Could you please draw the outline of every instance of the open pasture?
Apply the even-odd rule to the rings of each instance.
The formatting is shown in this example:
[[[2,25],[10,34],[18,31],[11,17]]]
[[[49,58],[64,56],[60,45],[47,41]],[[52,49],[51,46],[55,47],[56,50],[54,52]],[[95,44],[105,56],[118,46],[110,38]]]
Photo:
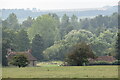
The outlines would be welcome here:
[[[23,68],[13,67],[4,67],[3,69],[3,73],[2,73],[3,78],[117,78],[118,76],[118,66],[43,66],[39,67],[27,67]]]

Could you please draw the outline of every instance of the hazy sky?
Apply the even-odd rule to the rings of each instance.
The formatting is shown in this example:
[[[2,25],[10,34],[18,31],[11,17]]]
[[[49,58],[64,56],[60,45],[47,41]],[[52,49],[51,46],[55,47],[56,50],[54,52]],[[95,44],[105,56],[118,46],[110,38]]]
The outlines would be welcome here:
[[[89,8],[99,8],[105,6],[112,6],[117,5],[119,0],[4,0],[0,1],[0,8],[11,8],[9,9],[14,8],[12,9],[19,8],[37,8],[43,10],[59,9],[74,9]]]

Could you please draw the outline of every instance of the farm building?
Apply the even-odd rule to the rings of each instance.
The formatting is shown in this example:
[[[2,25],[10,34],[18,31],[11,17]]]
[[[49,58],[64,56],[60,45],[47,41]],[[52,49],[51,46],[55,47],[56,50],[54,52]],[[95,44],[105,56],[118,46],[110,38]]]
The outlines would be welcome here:
[[[100,61],[111,62],[115,62],[117,60],[112,56],[100,56],[94,59],[91,59],[90,57],[89,62],[92,63],[96,61]]]
[[[10,49],[9,48],[6,56],[9,62],[11,59],[11,58],[17,54],[21,54],[27,57],[27,58],[30,63],[28,66],[36,66],[37,59],[31,54],[31,50],[30,50],[23,52],[14,52]],[[8,65],[9,65],[9,64],[8,63]]]

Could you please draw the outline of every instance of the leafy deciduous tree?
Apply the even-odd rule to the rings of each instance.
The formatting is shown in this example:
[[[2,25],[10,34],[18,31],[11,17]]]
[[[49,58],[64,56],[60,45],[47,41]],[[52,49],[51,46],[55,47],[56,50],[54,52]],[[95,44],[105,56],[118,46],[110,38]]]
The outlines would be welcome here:
[[[15,55],[14,57],[13,55],[12,61],[11,59],[10,64],[17,66],[20,68],[21,67],[26,67],[29,63],[30,62],[26,59],[28,58],[23,55]]]
[[[71,66],[82,66],[84,62],[85,63],[88,63],[88,58],[94,58],[94,55],[90,47],[90,46],[83,42],[81,43],[80,43],[74,46],[73,49],[74,47],[73,52],[72,50],[69,54],[68,52],[68,55],[66,59],[67,64]]]
[[[29,49],[30,47],[30,41],[28,37],[27,32],[23,29],[19,31],[18,32],[16,36],[17,41],[16,42],[17,46],[16,50],[17,48],[17,51],[25,51]]]
[[[22,26],[23,28],[27,28],[32,26],[34,19],[33,21],[32,17],[28,16],[30,17],[26,18],[28,19],[22,22]]]
[[[58,33],[58,26],[57,28],[58,25],[55,19],[52,17],[48,15],[43,15],[38,17],[37,18],[34,22],[32,26],[28,31],[30,39],[32,40],[33,37],[37,34],[41,35],[41,36],[43,39],[45,43],[44,45],[46,48],[49,47],[55,43],[53,42],[57,39],[55,38],[59,36],[57,35]]]

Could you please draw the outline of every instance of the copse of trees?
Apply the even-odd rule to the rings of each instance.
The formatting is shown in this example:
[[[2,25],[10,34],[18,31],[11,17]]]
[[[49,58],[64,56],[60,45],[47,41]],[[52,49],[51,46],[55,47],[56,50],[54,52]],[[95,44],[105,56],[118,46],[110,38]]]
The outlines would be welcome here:
[[[110,16],[107,16],[99,15],[95,17],[90,19],[91,18],[87,18],[80,20],[80,24],[83,29],[86,29],[91,31],[93,28],[97,28],[96,29],[100,27],[103,28],[108,28],[106,29],[111,28],[115,28],[116,27],[117,29],[118,24],[117,26],[118,21],[117,23],[118,19],[118,13],[114,13]]]
[[[58,25],[55,19],[52,17],[48,15],[44,15],[37,17],[37,18],[34,22],[32,26],[28,31],[28,33],[31,40],[36,34],[37,34],[41,35],[42,39],[43,37],[44,43],[45,48],[49,47],[54,44],[54,42],[58,37],[57,33],[58,35],[58,28],[57,27]]]
[[[72,30],[72,31],[68,33],[68,34],[63,37],[65,38],[59,41],[57,41],[54,43],[55,44],[50,47],[44,50],[44,52],[43,52],[46,59],[51,60],[62,60],[66,57],[64,57],[68,51],[69,51],[72,46],[80,42],[85,41],[86,43],[90,43],[90,41],[93,37],[94,39],[94,35],[90,32],[86,30]]]
[[[68,17],[65,13],[61,19],[61,21],[59,29],[60,31],[60,36],[62,40],[66,34],[67,35],[70,31],[79,29],[79,27],[78,23],[79,25],[77,16],[73,15],[72,15],[71,19],[70,17]]]
[[[116,35],[112,35],[116,33],[111,34],[111,32],[106,33],[108,34],[102,35],[104,34],[99,35],[99,37],[96,36],[96,35],[89,31],[85,30],[73,30],[70,32],[65,36],[64,35],[64,39],[61,40],[54,43],[55,44],[50,47],[44,50],[44,52],[43,52],[46,59],[51,60],[63,60],[63,59],[66,54],[70,49],[72,46],[80,42],[85,41],[86,43],[91,44],[91,47],[95,55],[96,54],[98,56],[106,56],[104,55],[112,54],[114,56],[116,55],[115,50],[115,41],[117,36]],[[110,38],[108,42],[106,39],[105,40],[106,37]],[[113,36],[113,37],[109,37],[112,36]],[[104,37],[105,36],[106,36],[105,38]]]
[[[69,27],[69,23],[70,25],[69,21],[69,17],[65,14],[64,14],[61,20],[61,23],[59,28],[60,30],[60,36],[62,40],[63,38],[70,30],[68,29]]]
[[[17,31],[16,36],[16,46],[17,44],[16,50],[19,51],[25,51],[29,49],[30,47],[30,41],[28,37],[27,31],[23,30],[25,29],[20,29],[22,30]]]
[[[8,18],[4,20],[1,20],[3,29],[2,32],[3,32],[2,37],[2,42],[1,42],[3,46],[2,45],[3,62],[4,65],[7,65],[7,61],[5,56],[8,48],[12,48],[15,51],[26,51],[26,50],[31,48],[33,51],[33,53],[32,53],[37,59],[42,60],[42,59],[49,60],[64,60],[66,53],[68,53],[73,45],[74,45],[80,42],[84,41],[88,44],[90,44],[94,54],[98,56],[103,56],[107,54],[111,54],[112,56],[116,56],[115,44],[118,43],[119,40],[116,41],[117,37],[117,26],[118,28],[117,21],[118,13],[115,13],[110,16],[107,16],[99,15],[93,18],[78,19],[78,17],[74,15],[70,17],[69,17],[65,14],[60,18],[55,14],[50,13],[45,15],[40,16],[34,19],[31,17],[29,17],[21,23],[18,23],[18,21],[17,16],[13,13],[11,14],[10,14]]]
[[[17,51],[24,51],[28,50],[30,46],[30,42],[27,35],[27,32],[23,30],[15,31],[6,27],[3,27],[2,32],[2,62],[3,66],[6,66],[8,64],[6,56],[7,54],[7,49],[11,48],[12,50]]]
[[[14,38],[14,35],[12,31],[8,29],[4,28],[2,30],[2,64],[3,66],[7,66],[8,64],[7,58],[6,57],[7,53],[7,49],[10,48],[12,48],[14,45],[14,40],[13,42]]]

